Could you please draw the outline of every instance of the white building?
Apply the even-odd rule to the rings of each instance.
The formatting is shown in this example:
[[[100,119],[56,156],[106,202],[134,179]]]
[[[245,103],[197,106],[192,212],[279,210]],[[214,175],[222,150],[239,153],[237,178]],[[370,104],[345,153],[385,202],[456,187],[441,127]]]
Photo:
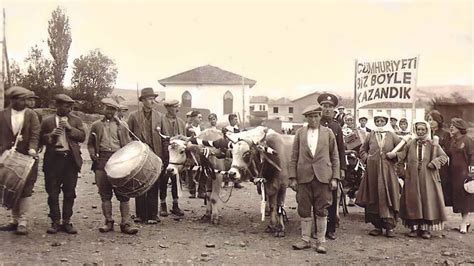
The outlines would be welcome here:
[[[415,107],[415,116],[413,117],[412,103],[404,103],[386,102],[382,103],[372,104],[358,109],[358,117],[364,116],[368,118],[368,127],[373,127],[373,117],[374,113],[379,112],[386,112],[390,117],[394,117],[400,120],[400,118],[406,118],[410,126],[413,118],[416,119],[424,119],[426,110],[426,103],[418,102]]]
[[[209,109],[211,113],[217,113],[219,123],[227,121],[228,114],[234,113],[239,116],[240,121],[249,121],[249,111],[250,90],[256,83],[256,81],[211,65],[206,65],[159,80],[160,84],[165,87],[166,99],[178,99],[183,107],[200,108],[204,108]]]

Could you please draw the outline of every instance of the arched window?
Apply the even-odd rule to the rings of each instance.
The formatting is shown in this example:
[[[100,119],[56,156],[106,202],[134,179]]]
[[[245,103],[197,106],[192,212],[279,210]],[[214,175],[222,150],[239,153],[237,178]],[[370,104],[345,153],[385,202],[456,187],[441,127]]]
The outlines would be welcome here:
[[[182,102],[181,106],[183,107],[187,107],[191,108],[192,106],[192,95],[187,91],[185,91],[182,95]]]
[[[233,113],[233,96],[231,92],[229,91],[228,91],[224,94],[223,99],[223,108],[224,114],[229,114]]]

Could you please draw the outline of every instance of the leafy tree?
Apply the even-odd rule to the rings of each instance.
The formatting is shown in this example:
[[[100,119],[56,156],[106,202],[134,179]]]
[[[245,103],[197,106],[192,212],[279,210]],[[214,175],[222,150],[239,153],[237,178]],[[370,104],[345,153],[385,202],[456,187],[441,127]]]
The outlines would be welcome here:
[[[72,41],[69,19],[62,8],[58,7],[52,12],[52,16],[48,23],[48,34],[49,32],[48,44],[50,53],[53,59],[53,63],[52,65],[53,69],[54,81],[55,87],[58,89],[63,87],[62,83],[68,66],[68,52]]]
[[[18,64],[14,63],[10,66],[12,77],[12,86],[17,85],[22,86],[35,92],[39,96],[38,103],[38,107],[48,107],[53,95],[60,92],[60,90],[54,88],[54,83],[52,71],[52,61],[44,57],[42,49],[36,45],[30,49],[30,53],[24,61],[27,66],[26,72],[22,73]]]
[[[99,112],[100,100],[112,92],[115,84],[118,72],[114,61],[96,49],[92,51],[87,55],[82,55],[73,61],[73,75],[71,81],[72,85],[72,89],[71,93],[74,98],[80,102],[82,111],[90,113]]]

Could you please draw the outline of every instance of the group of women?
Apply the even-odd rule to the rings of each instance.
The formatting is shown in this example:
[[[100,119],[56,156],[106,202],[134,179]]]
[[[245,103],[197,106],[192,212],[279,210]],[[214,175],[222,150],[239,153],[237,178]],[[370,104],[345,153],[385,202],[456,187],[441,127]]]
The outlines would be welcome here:
[[[438,111],[434,110],[427,115],[427,120],[415,121],[412,126],[412,134],[397,134],[389,125],[389,117],[383,113],[375,113],[374,118],[375,128],[367,136],[360,149],[361,158],[366,161],[366,176],[362,181],[356,199],[356,204],[365,208],[365,220],[375,227],[369,234],[375,236],[383,235],[385,230],[385,237],[395,237],[394,230],[400,217],[405,227],[409,228],[408,237],[432,238],[432,231],[442,230],[447,219],[445,206],[452,206],[454,213],[461,213],[462,219],[457,230],[463,234],[469,231],[469,213],[474,211],[474,195],[467,192],[464,187],[465,183],[473,177],[472,169],[474,164],[474,147],[472,139],[467,134],[468,124],[461,118],[451,118],[449,129],[443,128],[443,117]],[[395,170],[399,164],[404,165],[403,177],[404,182],[399,181],[400,174]]]

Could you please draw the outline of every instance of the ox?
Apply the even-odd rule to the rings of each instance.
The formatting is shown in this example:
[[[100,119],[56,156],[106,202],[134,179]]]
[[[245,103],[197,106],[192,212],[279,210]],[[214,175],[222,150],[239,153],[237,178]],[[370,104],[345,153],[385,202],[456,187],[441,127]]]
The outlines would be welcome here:
[[[221,153],[221,151],[215,148],[205,148],[201,145],[196,145],[191,143],[189,138],[181,136],[171,137],[169,146],[168,146],[170,161],[166,170],[168,174],[176,175],[179,180],[179,175],[183,170],[186,165],[194,165],[196,169],[199,169],[199,173],[206,175],[208,179],[207,186],[206,213],[203,218],[206,220],[209,219],[212,224],[219,224],[219,195],[223,178],[223,174],[225,174],[224,163],[224,159],[219,159],[215,156]],[[223,134],[219,130],[211,129],[205,129],[198,137],[200,140],[211,141],[223,139]]]
[[[286,190],[289,184],[289,180],[288,171],[293,141],[294,137],[289,135],[282,135],[270,129],[263,127],[258,127],[254,129],[240,133],[232,134],[227,134],[233,143],[232,148],[232,165],[228,172],[230,178],[240,180],[242,176],[248,174],[254,180],[261,180],[264,185],[264,191],[258,191],[264,194],[268,200],[270,211],[270,223],[266,231],[271,232],[277,237],[283,237],[285,234],[285,212],[283,208],[285,202]]]

